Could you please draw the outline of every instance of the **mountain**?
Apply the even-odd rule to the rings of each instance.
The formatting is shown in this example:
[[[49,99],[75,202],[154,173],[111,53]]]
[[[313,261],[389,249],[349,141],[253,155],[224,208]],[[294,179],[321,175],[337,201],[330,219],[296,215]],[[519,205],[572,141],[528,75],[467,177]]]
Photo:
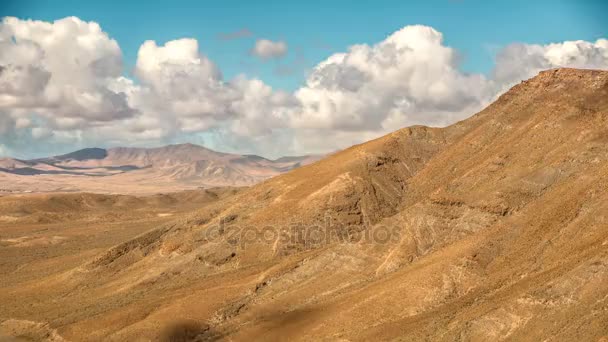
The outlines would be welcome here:
[[[318,160],[320,156],[308,156],[281,158],[272,161],[258,156],[221,153],[194,144],[181,144],[155,148],[132,148],[120,147],[107,149],[89,148],[58,156],[21,161],[13,159],[0,159],[0,179],[6,178],[4,191],[55,191],[60,190],[106,192],[156,192],[203,187],[226,186],[248,186],[300,166]],[[38,177],[23,177],[34,175]]]
[[[16,159],[8,158],[0,158],[0,169],[5,170],[13,170],[23,168],[27,168],[31,166],[28,162]]]
[[[98,160],[106,158],[108,154],[107,150],[99,148],[86,148],[74,152],[63,155],[58,156],[45,160],[48,162],[70,160],[80,161],[93,160]],[[40,161],[44,162],[45,158]]]
[[[30,320],[69,340],[369,340],[602,340],[608,338],[608,191],[608,71],[560,69],[546,71],[512,88],[484,110],[447,128],[408,127],[362,145],[357,145],[224,198],[84,260],[80,266],[0,290],[0,317],[15,318],[2,328],[15,331]]]

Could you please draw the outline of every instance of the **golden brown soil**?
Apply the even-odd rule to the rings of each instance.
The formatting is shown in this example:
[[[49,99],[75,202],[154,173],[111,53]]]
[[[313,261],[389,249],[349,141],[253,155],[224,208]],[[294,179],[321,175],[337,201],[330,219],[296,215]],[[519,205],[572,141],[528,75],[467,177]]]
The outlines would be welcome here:
[[[0,312],[0,334],[38,339],[86,341],[211,340],[399,340],[488,341],[501,340],[595,341],[608,339],[608,71],[561,69],[548,71],[516,86],[476,116],[446,128],[411,127],[338,153],[323,160],[276,177],[241,192],[206,202],[190,213],[162,216],[164,204],[150,205],[141,224],[119,217],[107,222],[78,208],[75,221],[29,221],[31,213],[2,226]],[[126,212],[115,208],[107,212]]]

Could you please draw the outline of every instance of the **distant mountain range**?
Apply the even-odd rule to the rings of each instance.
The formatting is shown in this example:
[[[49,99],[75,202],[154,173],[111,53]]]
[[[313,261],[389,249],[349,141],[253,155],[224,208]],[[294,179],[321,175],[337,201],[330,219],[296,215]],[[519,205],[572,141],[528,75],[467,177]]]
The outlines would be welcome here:
[[[107,192],[153,192],[169,190],[177,190],[200,187],[231,186],[247,186],[320,159],[320,156],[302,156],[284,157],[274,160],[267,159],[256,155],[241,155],[217,152],[199,145],[189,144],[180,144],[154,148],[136,148],[120,147],[107,149],[97,148],[87,148],[63,155],[27,160],[8,158],[0,158],[0,190],[7,192],[42,191],[84,191]]]

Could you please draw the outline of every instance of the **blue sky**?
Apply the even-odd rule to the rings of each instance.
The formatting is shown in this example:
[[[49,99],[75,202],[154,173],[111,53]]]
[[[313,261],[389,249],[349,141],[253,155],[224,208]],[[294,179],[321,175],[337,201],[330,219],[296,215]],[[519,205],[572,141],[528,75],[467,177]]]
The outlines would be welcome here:
[[[543,70],[559,67],[608,69],[608,0],[497,1],[449,0],[421,1],[347,1],[343,0],[271,1],[167,1],[0,0],[0,66],[11,71],[0,73],[0,88],[8,91],[0,97],[0,154],[23,158],[65,153],[83,147],[152,146],[189,142],[198,143],[217,150],[274,157],[335,151],[411,125],[444,126],[473,115],[514,84]],[[237,39],[225,39],[238,33],[248,32]],[[339,52],[344,58],[328,58]]]
[[[161,44],[172,39],[191,37],[199,41],[201,51],[217,64],[227,80],[240,72],[258,78],[277,89],[294,90],[302,83],[308,70],[334,52],[345,51],[348,46],[359,43],[373,44],[382,40],[391,33],[409,24],[422,24],[431,26],[444,34],[445,44],[454,48],[462,54],[463,71],[486,73],[492,69],[494,53],[501,47],[514,42],[543,44],[568,40],[584,40],[591,41],[608,36],[607,27],[608,1],[478,1],[464,0],[412,1],[163,1],[156,0],[144,1],[79,1],[9,0],[0,5],[0,15],[49,21],[73,15],[85,20],[95,21],[119,43],[128,70],[134,65],[138,48],[143,41],[151,39]],[[263,62],[250,56],[249,52],[257,38],[287,41],[290,53],[283,60]],[[218,35],[239,31],[245,28],[253,33],[252,37],[223,41]]]

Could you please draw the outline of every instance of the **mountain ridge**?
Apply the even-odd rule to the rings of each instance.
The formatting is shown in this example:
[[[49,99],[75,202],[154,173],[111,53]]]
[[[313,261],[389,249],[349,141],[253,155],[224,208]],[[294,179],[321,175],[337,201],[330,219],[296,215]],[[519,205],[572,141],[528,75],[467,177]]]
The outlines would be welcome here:
[[[155,147],[134,147],[120,146],[107,148],[93,147],[84,148],[68,153],[47,157],[43,157],[28,159],[19,159],[6,156],[0,159],[10,159],[22,161],[42,161],[51,160],[80,159],[84,160],[93,159],[104,159],[110,151],[144,152],[151,153],[166,150],[181,150],[196,149],[219,155],[238,156],[247,157],[274,162],[290,161],[304,159],[317,156],[318,155],[302,155],[284,156],[273,159],[253,154],[240,154],[215,151],[204,146],[191,143],[180,143],[176,144],[171,144]]]

